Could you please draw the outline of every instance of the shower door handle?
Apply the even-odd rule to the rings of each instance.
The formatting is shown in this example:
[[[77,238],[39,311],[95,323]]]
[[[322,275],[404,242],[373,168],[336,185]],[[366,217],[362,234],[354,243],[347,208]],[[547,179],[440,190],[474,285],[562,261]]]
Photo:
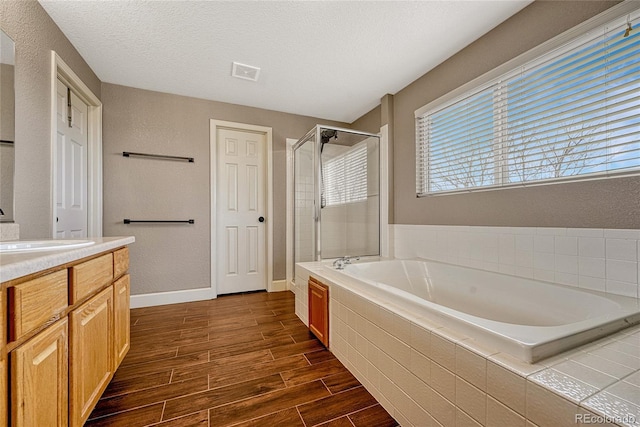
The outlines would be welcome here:
[[[262,216],[261,215],[258,219],[259,222],[263,223],[265,220],[266,219]]]

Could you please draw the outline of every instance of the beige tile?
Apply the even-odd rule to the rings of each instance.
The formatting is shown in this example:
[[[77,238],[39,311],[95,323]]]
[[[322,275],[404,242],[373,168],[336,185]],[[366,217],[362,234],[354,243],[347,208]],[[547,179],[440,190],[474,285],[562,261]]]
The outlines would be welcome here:
[[[456,410],[454,404],[435,391],[432,392],[431,399],[431,415],[444,427],[454,427],[456,420]]]
[[[457,344],[456,349],[456,375],[461,377],[465,380],[482,390],[486,392],[486,366],[487,362],[486,358],[474,353],[467,349]]]
[[[489,361],[487,364],[487,393],[521,415],[525,415],[526,379],[511,371],[493,362]]]
[[[546,366],[541,364],[530,364],[522,361],[518,359],[511,355],[504,353],[498,353],[489,357],[488,359],[493,362],[506,368],[511,371],[516,373],[524,377],[526,377],[536,372],[538,372],[546,368]]]
[[[417,404],[402,391],[403,390],[396,389],[393,399],[394,405],[396,408],[396,415],[399,411],[412,425],[418,425],[413,418],[412,414],[418,411]]]
[[[400,315],[394,313],[392,319],[392,325],[391,332],[396,338],[405,343],[409,345],[411,341],[411,323]]]
[[[581,406],[597,414],[606,416],[613,420],[615,420],[616,424],[628,426],[637,426],[640,419],[640,407],[636,404],[627,401],[605,391],[597,394],[584,401]]]
[[[609,346],[605,346],[589,352],[590,353],[610,361],[626,366],[635,370],[640,369],[640,358],[609,348]]]
[[[525,427],[525,418],[510,409],[490,396],[487,396],[487,418],[486,427]]]
[[[575,415],[577,412],[577,405],[528,380],[526,390],[526,418],[541,427],[575,427]]]
[[[410,371],[423,381],[430,384],[431,378],[431,361],[421,353],[417,351],[412,348],[410,358]]]
[[[453,372],[455,371],[455,343],[435,333],[431,333],[431,359]]]
[[[486,422],[486,393],[470,384],[459,377],[456,377],[456,406],[460,408],[481,424],[484,425]]]
[[[640,387],[640,371],[638,371],[633,374],[628,376],[629,377],[624,378],[624,381],[634,385]]]
[[[567,375],[572,377],[599,389],[603,389],[617,381],[615,377],[606,374],[570,360],[554,366],[553,369]]]
[[[615,427],[615,424],[607,423],[602,416],[595,413],[584,408],[578,408],[578,412],[576,416],[576,424],[580,426],[603,427]]]
[[[402,426],[414,427],[415,426],[411,423],[410,423],[407,417],[399,411],[396,410],[395,413],[394,417],[398,423]]]
[[[395,400],[397,410],[400,411],[411,424],[417,427],[431,425],[432,421],[431,417],[428,412],[405,394],[400,391]]]
[[[429,357],[431,353],[430,349],[431,333],[430,331],[412,323],[410,327],[410,343],[411,347],[423,354],[424,356]]]
[[[592,354],[585,354],[573,359],[574,361],[601,372],[619,379],[625,377],[635,370],[634,369],[605,359]]]
[[[414,400],[418,404],[425,409],[429,408],[430,401],[430,396],[427,392],[428,387],[425,383],[402,366],[398,365],[394,367],[393,380],[400,389]]]
[[[406,344],[397,339],[385,331],[381,331],[382,336],[381,337],[380,348],[399,363],[406,366],[410,365],[410,347]]]
[[[614,385],[606,389],[606,393],[607,392],[619,398],[636,405],[640,405],[640,387],[628,382],[619,382]]]
[[[456,385],[454,373],[434,362],[431,362],[431,377],[430,384],[433,389],[452,402],[455,402],[455,389]]]
[[[528,377],[529,383],[533,382],[555,392],[559,395],[577,404],[588,397],[598,392],[598,389],[592,386],[574,378],[564,374],[552,368],[540,372]]]
[[[471,417],[460,409],[457,409],[456,414],[456,427],[482,427],[482,425],[477,422]]]

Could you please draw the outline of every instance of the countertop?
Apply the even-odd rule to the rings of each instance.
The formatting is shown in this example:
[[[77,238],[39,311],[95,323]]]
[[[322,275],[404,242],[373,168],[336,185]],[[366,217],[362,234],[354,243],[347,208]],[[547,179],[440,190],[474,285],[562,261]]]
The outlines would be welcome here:
[[[135,242],[135,237],[131,236],[122,236],[120,237],[106,237],[86,239],[95,242],[92,245],[73,249],[48,250],[28,252],[4,253],[0,255],[0,283],[8,281],[34,273],[45,270],[97,254],[115,249]]]

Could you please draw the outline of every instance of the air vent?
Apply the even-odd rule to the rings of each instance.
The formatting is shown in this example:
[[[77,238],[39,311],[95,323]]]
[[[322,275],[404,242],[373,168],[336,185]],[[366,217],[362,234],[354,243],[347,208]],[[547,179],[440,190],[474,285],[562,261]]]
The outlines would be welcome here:
[[[257,81],[259,76],[260,68],[239,63],[233,62],[232,72],[232,76],[238,78],[253,81]]]

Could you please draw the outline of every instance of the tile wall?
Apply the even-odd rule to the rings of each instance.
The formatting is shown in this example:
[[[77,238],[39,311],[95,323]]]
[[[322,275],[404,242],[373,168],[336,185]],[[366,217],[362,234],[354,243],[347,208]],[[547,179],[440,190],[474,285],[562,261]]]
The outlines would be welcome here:
[[[639,298],[640,254],[640,230],[549,228],[447,226],[416,225],[390,225],[393,238],[394,253],[396,258],[411,258],[418,257],[461,265],[523,277],[536,279],[621,295]]]

